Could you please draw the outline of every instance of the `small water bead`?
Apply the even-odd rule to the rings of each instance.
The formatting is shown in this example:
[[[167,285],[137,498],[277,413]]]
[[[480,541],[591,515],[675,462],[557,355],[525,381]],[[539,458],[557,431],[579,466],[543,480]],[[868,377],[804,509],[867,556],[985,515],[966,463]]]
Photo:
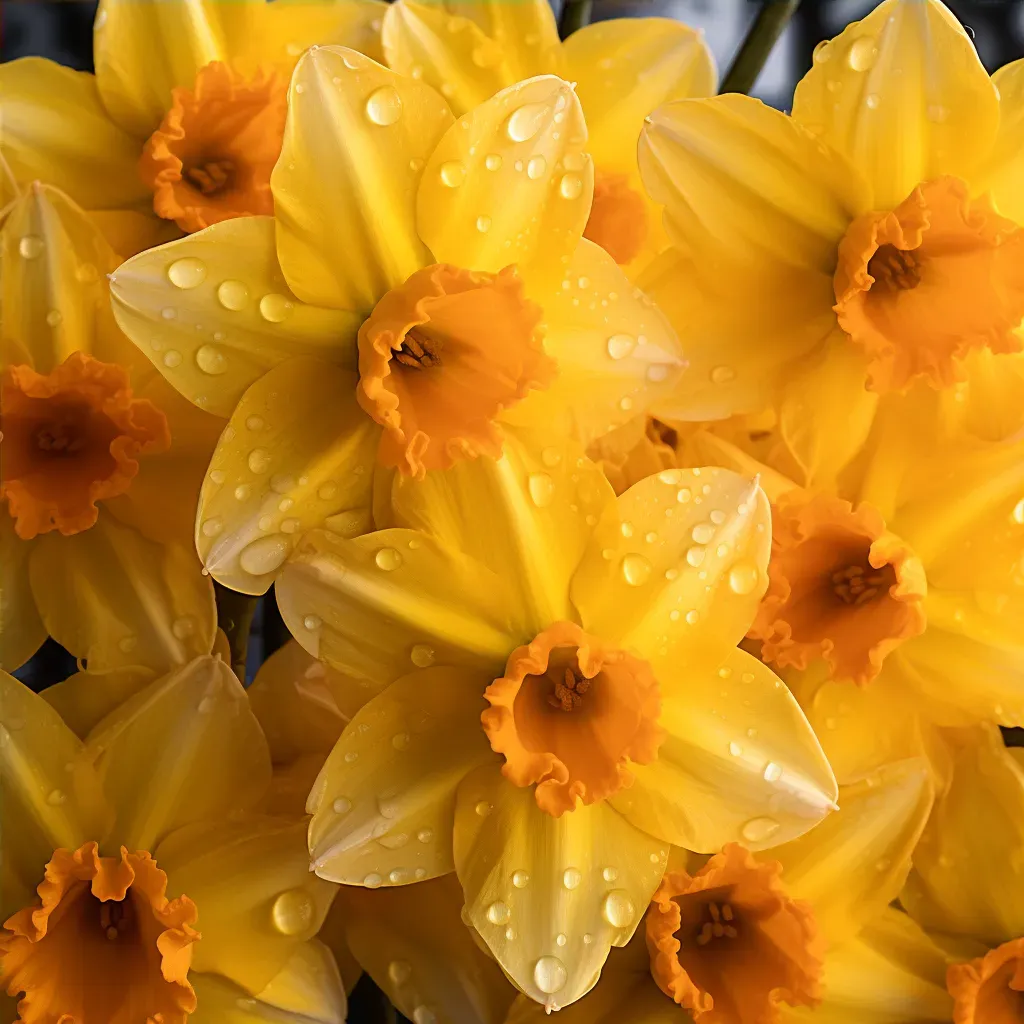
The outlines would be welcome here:
[[[765,767],[763,775],[765,781],[772,783],[776,782],[782,777],[782,767],[773,762],[769,762]]]
[[[63,314],[58,310],[54,309],[49,311],[46,316],[46,323],[52,328],[58,327],[63,321]]]
[[[396,549],[389,547],[384,547],[377,551],[375,557],[375,563],[382,571],[393,571],[402,565],[403,560],[402,556]]]
[[[669,377],[670,368],[668,364],[650,364],[646,371],[646,377],[649,382],[654,383],[661,383]]]
[[[690,535],[696,544],[708,544],[714,535],[714,527],[708,523],[700,523],[693,527]]]
[[[625,538],[631,538],[634,533],[634,529],[631,523],[627,522],[623,522],[620,526],[620,531]]]
[[[427,844],[433,839],[433,831],[427,827],[418,831],[417,836],[417,840],[422,844]]]
[[[355,762],[358,758],[358,753],[354,751],[349,751],[344,754],[344,761],[350,764]]]
[[[617,928],[626,928],[632,924],[636,916],[636,910],[630,895],[625,889],[614,889],[605,896],[602,906],[602,914],[608,923]]]
[[[283,295],[276,293],[269,293],[262,297],[259,304],[259,310],[262,317],[267,321],[273,323],[283,322],[290,315],[294,308],[293,303]]]
[[[218,469],[219,470],[212,470],[209,475],[211,482],[217,485],[220,485],[224,483],[226,479],[226,475],[223,471]]]
[[[232,311],[239,311],[246,305],[249,299],[249,291],[246,285],[239,281],[230,279],[222,282],[217,289],[218,300],[223,307]]]
[[[865,105],[871,110],[877,109],[880,103],[880,97],[876,94],[871,93],[865,97]]]
[[[629,355],[633,350],[636,344],[636,339],[630,335],[622,333],[618,333],[609,337],[607,341],[607,350],[610,357],[615,360],[621,359]]]
[[[725,513],[720,510],[714,510],[710,513],[709,517],[712,523],[716,525],[720,525],[724,523],[727,517]],[[706,494],[710,492],[710,487],[706,484],[702,490]]]
[[[411,977],[412,971],[411,965],[408,962],[396,960],[391,962],[388,966],[388,974],[389,978],[394,985],[399,986],[403,985]]]
[[[724,365],[720,365],[713,368],[710,373],[710,378],[713,384],[724,384],[733,380],[736,375],[735,370],[731,367]]]
[[[652,569],[651,564],[643,555],[632,553],[626,555],[622,561],[622,571],[625,581],[632,586],[641,586],[648,581]]]
[[[67,794],[57,788],[51,791],[47,797],[47,803],[51,806],[62,806],[67,800]]]
[[[755,817],[745,822],[742,826],[740,832],[742,838],[748,842],[764,842],[777,832],[781,826],[775,819],[768,817]]]
[[[137,638],[134,636],[128,636],[121,639],[118,644],[119,649],[124,653],[130,653],[137,645]]]
[[[389,881],[393,884],[403,884],[408,881],[410,873],[409,869],[403,868],[395,868],[389,874]],[[403,836],[403,839],[408,838]]]
[[[383,882],[382,876],[375,872],[367,874],[364,878],[363,883],[364,887],[373,888],[377,888],[381,886]]]
[[[825,63],[831,58],[833,50],[833,44],[831,40],[823,40],[815,46],[812,56],[814,63],[821,64]]]
[[[380,126],[389,126],[398,121],[402,113],[402,100],[396,89],[389,85],[376,89],[368,98],[366,104],[366,115],[371,122]]]
[[[528,488],[531,499],[537,507],[542,508],[550,505],[554,495],[554,483],[551,477],[545,473],[533,473],[528,477]]]
[[[192,289],[202,284],[206,277],[207,269],[204,262],[194,257],[186,257],[172,262],[167,270],[167,277],[173,285],[183,290]]]
[[[310,631],[318,630],[322,624],[322,619],[318,616],[310,614],[304,617],[303,624],[306,629]]]
[[[235,500],[244,501],[251,495],[251,487],[247,484],[241,484],[235,488],[234,493]]]
[[[281,893],[274,901],[271,912],[273,925],[281,934],[290,936],[299,934],[309,928],[315,916],[315,906],[312,898],[304,889],[296,888]]]
[[[538,155],[531,158],[527,164],[527,173],[528,177],[535,180],[543,176],[547,168],[547,161],[543,156]]]
[[[327,481],[318,488],[317,493],[317,497],[322,500],[327,501],[335,497],[338,491],[338,485],[332,481]]]
[[[511,114],[506,123],[506,131],[509,138],[514,142],[524,142],[534,137],[551,111],[547,104],[540,103],[524,104]]]
[[[37,258],[41,255],[45,247],[44,241],[38,236],[30,234],[22,237],[19,242],[19,253],[25,259],[29,260]]]
[[[479,801],[475,806],[475,813],[481,817],[486,817],[492,809],[490,804],[485,801]]]
[[[502,157],[495,154],[490,154],[486,156],[484,163],[485,168],[490,171],[496,171],[502,166]]]
[[[694,608],[686,612],[685,619],[686,623],[692,626],[697,624],[699,620],[699,614]]]
[[[223,521],[218,517],[211,517],[202,524],[201,531],[205,537],[214,537],[223,531]]]
[[[613,867],[606,867],[601,874],[606,882],[613,882],[617,880],[618,876],[618,870]]]
[[[406,749],[410,740],[409,734],[404,732],[394,735],[391,741],[393,748],[400,751]]]
[[[669,619],[674,622],[678,621],[681,616],[681,612],[677,609],[673,609],[669,614]]]
[[[757,585],[759,577],[759,570],[752,562],[742,561],[732,566],[729,572],[728,579],[730,590],[739,595],[746,595],[752,592]]]
[[[282,565],[290,550],[291,544],[287,538],[278,535],[259,538],[246,546],[242,551],[239,557],[240,567],[246,572],[252,575],[263,575],[276,570]]]
[[[583,190],[583,182],[582,178],[575,174],[564,174],[559,183],[559,193],[566,199],[573,200],[579,197]]]
[[[182,364],[183,358],[180,352],[172,349],[167,351],[163,357],[163,364],[169,368],[174,368]]]
[[[487,919],[494,925],[503,925],[507,923],[511,916],[511,911],[507,904],[501,901],[493,902],[487,909],[486,912]]]
[[[349,812],[352,807],[352,802],[347,798],[341,797],[334,800],[332,804],[332,810],[339,815],[343,815]]]
[[[433,664],[436,656],[434,649],[430,646],[426,644],[415,644],[410,651],[410,659],[415,666],[419,668],[427,668]]]
[[[692,493],[690,489],[685,487],[678,489],[676,496],[677,503],[684,504],[690,501],[692,497]]]
[[[518,888],[524,888],[529,883],[530,877],[527,871],[519,870],[513,873],[512,878],[513,885]]]
[[[554,956],[547,955],[542,957],[535,963],[533,974],[535,984],[540,991],[546,994],[552,994],[561,990],[566,983],[568,975],[564,964]]]
[[[573,890],[577,888],[581,882],[582,878],[582,874],[578,868],[570,867],[563,872],[563,884],[566,889]]]
[[[223,351],[219,348],[210,344],[204,344],[195,352],[195,361],[200,370],[211,375],[219,375],[225,373],[228,367],[228,361]]]
[[[414,1008],[412,1018],[414,1024],[436,1024],[437,1020],[436,1014],[425,1005],[419,1005]]]
[[[95,283],[98,279],[98,272],[95,266],[90,263],[84,263],[76,267],[75,272],[75,278],[79,283],[88,284]]]
[[[465,179],[467,172],[465,167],[460,161],[449,161],[442,164],[439,171],[440,179],[444,185],[451,188],[455,188],[461,186]]]
[[[541,456],[542,461],[546,467],[552,468],[556,466],[560,463],[562,456],[558,449],[551,447],[543,450]]]
[[[706,548],[699,546],[693,546],[687,549],[686,556],[687,563],[693,567],[698,567],[704,560],[706,553]]]
[[[247,460],[247,464],[251,472],[259,474],[265,472],[269,467],[271,463],[271,456],[268,450],[263,448],[255,448],[249,454]]]
[[[851,44],[847,53],[847,62],[854,71],[863,72],[868,70],[874,65],[878,52],[874,39],[869,36],[861,36]]]

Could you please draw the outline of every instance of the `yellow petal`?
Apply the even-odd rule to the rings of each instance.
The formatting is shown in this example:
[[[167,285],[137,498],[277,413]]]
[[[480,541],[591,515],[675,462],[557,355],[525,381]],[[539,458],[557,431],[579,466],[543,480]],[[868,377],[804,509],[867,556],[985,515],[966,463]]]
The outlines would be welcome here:
[[[202,922],[202,948],[196,943],[191,970],[221,974],[268,1003],[264,991],[269,986],[274,995],[273,980],[298,951],[319,930],[336,889],[309,872],[304,820],[245,817],[233,822],[211,822],[188,826],[170,834],[155,850],[154,857],[168,876],[168,896],[186,895],[196,903]],[[287,998],[287,981],[281,978],[280,995]]]
[[[36,607],[30,586],[28,562],[33,545],[17,536],[14,530],[14,520],[5,512],[0,514],[0,633],[0,667],[12,671],[26,662],[45,641],[47,633]]]
[[[791,896],[811,901],[818,925],[831,946],[837,946],[851,937],[897,897],[910,869],[912,855],[931,811],[934,795],[928,765],[922,759],[911,759],[884,766],[839,790],[839,809],[802,838],[771,850],[770,857],[783,863],[783,880]]]
[[[201,575],[201,568],[193,550],[177,545],[161,545],[147,540],[136,531],[101,513],[95,526],[67,538],[53,531],[37,538],[30,562],[30,579],[37,606],[50,635],[96,673],[134,665],[162,672],[212,648],[216,620],[212,583]]]
[[[175,87],[193,88],[198,69],[212,61],[229,59],[232,52],[231,42],[252,32],[253,20],[262,0],[236,0],[230,3],[219,3],[214,0],[178,0],[168,3],[152,0],[101,0],[95,21],[93,43],[97,82],[102,100],[112,118],[126,130],[144,141],[158,126],[170,104],[170,92]]]
[[[246,389],[269,368],[289,357],[307,355],[350,366],[355,364],[355,335],[362,318],[346,312],[305,305],[288,289],[277,260],[273,218],[247,217],[228,220],[180,240],[141,254],[120,266],[111,281],[111,295],[118,324],[180,393],[203,409],[228,417]]]
[[[41,695],[46,702],[57,711],[67,726],[83,741],[97,724],[120,705],[144,688],[153,680],[153,672],[138,668],[125,668],[106,673],[78,672],[63,681],[42,690]]]
[[[590,153],[599,169],[625,172],[636,178],[636,147],[645,117],[664,103],[679,99],[710,96],[716,92],[717,75],[713,56],[699,32],[671,18],[618,18],[591,24],[569,35],[564,45],[568,78],[577,83],[577,93],[584,110],[591,138]]]
[[[94,76],[39,58],[27,58],[5,63],[0,71],[0,109],[4,131],[0,149],[16,179],[23,187],[38,179],[66,193],[81,206],[90,210],[112,210],[151,203],[151,193],[138,176],[137,165],[141,150],[140,141],[113,122],[102,104]]]
[[[455,115],[460,116],[485,101],[511,82],[504,65],[502,48],[469,19],[453,16],[440,6],[400,0],[389,5],[383,21],[382,40],[388,65],[397,72],[420,79],[442,93]]]
[[[423,164],[452,120],[445,102],[429,86],[391,72],[355,51],[331,46],[307,52],[299,61],[292,80],[288,117],[281,156],[272,177],[281,265],[290,287],[304,300],[366,316],[386,290],[402,283],[413,272],[432,261],[415,227],[415,192]]]
[[[403,676],[356,714],[328,758],[312,790],[308,807],[314,816],[309,829],[309,845],[313,866],[321,878],[371,887],[402,885],[452,871],[451,841],[456,790],[464,776],[477,765],[495,759],[480,725],[480,711],[486,706],[482,695],[489,677],[471,669],[433,668]]]
[[[770,506],[758,483],[730,471],[714,468],[664,471],[635,484],[607,509],[596,527],[572,583],[571,593],[585,630],[634,649],[656,665],[676,660],[700,671],[713,672],[747,632],[768,582],[766,572],[770,546]]]
[[[812,69],[795,88],[793,119],[853,161],[871,186],[874,208],[885,209],[897,205],[921,182],[947,173],[967,178],[986,157],[995,138],[999,116],[999,98],[966,33],[954,15],[938,0],[886,0],[861,21],[852,23],[836,38],[818,45]]]
[[[474,771],[459,787],[454,846],[456,869],[466,897],[465,914],[515,984],[531,998],[554,1009],[571,1004],[593,987],[611,946],[625,945],[639,924],[665,869],[668,852],[666,845],[633,827],[605,802],[581,806],[556,818],[538,809],[531,787],[519,788],[508,782],[495,764]]]
[[[345,938],[354,955],[399,1011],[413,1021],[417,1019],[445,1024],[471,1021],[475,1024],[501,1024],[516,993],[495,962],[481,951],[460,916],[463,896],[457,878],[452,874],[394,891],[345,887],[338,897],[338,910],[343,917]]]
[[[125,259],[148,249],[180,237],[181,232],[175,223],[158,217],[153,213],[134,210],[91,210],[88,216],[102,233],[113,250]]]
[[[732,470],[750,479],[757,477],[762,488],[771,503],[776,503],[781,496],[797,487],[796,483],[782,472],[777,471],[729,440],[707,429],[694,432],[680,446],[678,456],[684,465],[695,466],[711,465]]]
[[[562,74],[562,57],[557,28],[551,6],[544,0],[523,0],[511,4],[503,0],[446,0],[445,6],[454,15],[470,19],[488,36],[501,46],[504,54],[509,82],[517,82],[539,74]]]
[[[1012,438],[1024,423],[1024,358],[1021,354],[1003,355],[994,353],[988,349],[976,349],[963,360],[968,379],[965,385],[941,392],[947,416],[953,423],[961,425],[966,432],[985,440],[996,441]]]
[[[715,853],[726,843],[739,842],[751,849],[767,849],[801,836],[823,819],[834,805],[837,790],[832,771],[797,702],[773,672],[745,651],[734,649],[719,669],[700,675],[682,658],[676,663],[662,661],[657,669],[663,704],[659,723],[667,732],[654,761],[644,766],[630,766],[636,781],[611,799],[613,806],[635,826],[674,845],[698,852]]]
[[[949,791],[939,797],[934,814],[914,855],[914,869],[901,898],[909,911],[925,928],[972,936],[994,946],[1024,933],[1024,892],[1019,883],[1019,869],[1024,860],[1024,768],[1004,746],[998,730],[966,730],[953,739],[954,772]]]
[[[1000,212],[1020,224],[1024,224],[1024,199],[1019,185],[1024,164],[1022,160],[1022,133],[1024,129],[1024,58],[1003,66],[991,77],[999,96],[999,129],[989,161],[981,178]]]
[[[869,206],[865,184],[838,153],[818,143],[789,117],[747,96],[726,95],[708,99],[674,101],[652,113],[638,144],[640,170],[649,195],[665,206],[669,233],[684,249],[700,253],[707,249],[744,254],[748,260],[770,261],[833,274],[836,246],[851,221]]]
[[[529,288],[535,281],[550,287],[565,271],[588,220],[593,189],[593,164],[585,149],[588,134],[579,102],[569,83],[552,76],[542,76],[507,88],[460,119],[440,140],[424,168],[416,201],[417,228],[436,261],[493,273],[512,263],[519,265]]]
[[[381,429],[360,410],[355,398],[356,374],[313,359],[297,358],[279,364],[257,380],[243,395],[214,452],[199,500],[195,539],[200,556],[215,579],[236,590],[257,595],[267,590],[286,557],[305,532],[344,512],[345,521],[368,519],[375,454]]]
[[[579,444],[541,429],[508,429],[501,460],[483,458],[459,463],[443,473],[430,473],[422,482],[395,475],[389,492],[383,493],[393,525],[418,529],[436,537],[452,551],[459,551],[487,566],[505,598],[517,643],[527,642],[553,622],[575,618],[568,596],[569,581],[586,547],[592,524],[613,500],[613,494],[598,466],[584,458]],[[379,522],[386,513],[374,510]]]
[[[221,820],[227,813],[253,805],[269,782],[270,760],[265,741],[242,688],[226,664],[211,657],[201,657],[150,684],[103,719],[90,734],[84,751],[96,766],[117,816],[113,831],[115,841],[134,849],[154,849],[157,842],[175,829],[193,822]]]

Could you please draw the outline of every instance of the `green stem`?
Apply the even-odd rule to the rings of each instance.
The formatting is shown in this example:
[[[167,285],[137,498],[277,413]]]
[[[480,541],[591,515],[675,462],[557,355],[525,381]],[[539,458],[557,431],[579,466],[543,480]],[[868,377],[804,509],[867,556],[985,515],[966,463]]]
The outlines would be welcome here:
[[[782,32],[799,6],[800,0],[767,0],[760,9],[721,85],[720,93],[749,93]]]
[[[231,590],[215,582],[215,589],[218,623],[227,636],[230,648],[232,669],[244,686],[246,679],[246,670],[249,636],[258,598]]]
[[[593,0],[564,0],[559,25],[559,34],[563,40],[575,31],[589,24],[591,19],[593,4]]]

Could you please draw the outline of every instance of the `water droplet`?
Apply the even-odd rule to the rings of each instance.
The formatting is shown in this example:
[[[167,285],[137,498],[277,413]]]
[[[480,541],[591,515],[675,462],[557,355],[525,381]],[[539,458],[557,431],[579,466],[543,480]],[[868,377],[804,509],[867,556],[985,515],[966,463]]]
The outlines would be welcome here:
[[[210,344],[204,344],[195,352],[195,361],[200,370],[211,375],[220,375],[226,371],[228,364],[226,356],[220,348]]]
[[[259,431],[265,428],[266,424],[264,419],[257,415],[251,415],[246,418],[245,423],[246,428],[251,431]]]
[[[699,613],[694,609],[690,609],[685,616],[685,621],[691,626],[696,624],[699,619]]]
[[[485,159],[484,164],[487,170],[492,171],[498,170],[502,164],[502,157],[495,154],[490,154]]]
[[[869,36],[862,36],[851,44],[847,53],[847,61],[851,69],[860,72],[867,71],[874,65],[878,52],[874,39]]]
[[[51,806],[62,806],[67,800],[67,794],[58,789],[54,789],[47,795],[47,804]]]
[[[321,617],[311,614],[304,617],[303,622],[305,629],[312,631],[318,630],[322,624]]]
[[[1012,511],[1012,520],[1018,524],[1024,524],[1024,498],[1023,498],[1017,502]]]
[[[134,636],[128,636],[121,639],[118,644],[119,649],[124,653],[130,653],[137,645],[137,638]]]
[[[396,549],[389,547],[383,547],[376,552],[375,558],[375,562],[378,567],[385,571],[392,571],[398,568],[402,564],[403,560],[402,556]]]
[[[402,100],[396,89],[389,85],[376,89],[368,98],[366,104],[366,113],[368,118],[372,123],[382,126],[389,126],[398,121],[402,113]]]
[[[209,537],[217,536],[223,530],[223,521],[218,517],[211,517],[202,524],[201,531],[204,536]]]
[[[626,555],[622,561],[622,573],[627,583],[632,586],[640,586],[648,581],[652,568],[651,564],[643,555],[632,553]]]
[[[479,801],[475,806],[475,813],[481,817],[485,817],[491,812],[491,805],[485,801]]]
[[[337,494],[338,486],[332,481],[328,481],[321,485],[317,491],[317,497],[322,500],[327,501],[331,499]]]
[[[527,173],[528,177],[535,180],[543,176],[547,168],[547,163],[545,157],[538,155],[531,158],[527,164]]]
[[[739,595],[745,595],[751,593],[757,585],[759,577],[759,572],[756,566],[751,562],[744,561],[737,563],[730,568],[728,579],[730,590]]]
[[[506,131],[510,139],[515,142],[524,142],[535,136],[540,129],[545,119],[551,112],[547,104],[536,103],[523,105],[511,114],[506,123]]]
[[[436,1014],[425,1005],[417,1005],[413,1011],[413,1024],[436,1024],[437,1020]]]
[[[460,161],[449,161],[442,164],[439,172],[442,183],[447,186],[453,188],[459,187],[464,181],[467,173],[465,166]]]
[[[400,751],[406,749],[410,740],[409,734],[404,732],[394,735],[391,741],[393,748]]]
[[[411,977],[412,971],[411,965],[408,962],[396,960],[391,962],[388,966],[388,974],[389,978],[394,985],[399,986],[403,985]]]
[[[709,523],[700,523],[693,527],[691,534],[693,540],[699,544],[706,544],[710,542],[714,535],[715,531],[713,526]]]
[[[737,757],[741,756],[743,751],[741,745],[735,741],[729,742],[729,752],[732,756]]]
[[[678,489],[676,496],[677,502],[681,504],[689,502],[691,500],[692,494],[689,488],[685,488]]]
[[[50,327],[55,328],[59,326],[63,321],[63,315],[58,309],[53,309],[48,312],[46,316],[46,322]]]
[[[383,882],[382,876],[375,872],[367,874],[364,878],[363,883],[364,887],[373,888],[380,887]]]
[[[831,40],[823,40],[816,45],[812,55],[814,63],[821,64],[825,63],[831,58],[833,50],[833,45]]]
[[[358,760],[358,753],[354,751],[349,751],[344,754],[344,761],[351,764]]]
[[[263,318],[269,322],[276,323],[283,322],[291,313],[294,307],[293,303],[283,295],[276,293],[269,293],[262,297],[259,304],[259,311]]]
[[[686,559],[689,565],[693,567],[698,567],[704,560],[706,553],[706,549],[701,546],[693,546],[688,549],[686,553]]]
[[[274,901],[271,913],[274,927],[284,935],[296,935],[309,928],[315,916],[315,906],[312,898],[304,889],[296,888],[281,893]]]
[[[868,108],[873,110],[878,108],[880,101],[878,94],[871,93],[865,97],[865,104]]]
[[[618,870],[613,867],[607,867],[603,869],[602,876],[606,882],[613,882],[617,880],[618,876]]]
[[[212,470],[209,475],[211,482],[217,485],[220,485],[224,483],[226,479],[226,474],[221,470]]]
[[[182,356],[179,351],[172,349],[166,352],[162,360],[165,366],[169,368],[174,368],[178,366],[182,363]]]
[[[332,804],[332,808],[335,813],[341,815],[348,813],[351,810],[352,804],[349,798],[341,797],[334,800]]]
[[[765,780],[772,783],[776,782],[781,778],[782,772],[782,767],[773,762],[769,762],[765,767],[763,776]]]
[[[665,381],[669,375],[670,367],[668,364],[663,364],[657,363],[649,365],[646,371],[646,377],[649,382],[654,383],[659,383]]]
[[[741,837],[748,842],[764,842],[777,832],[781,826],[775,819],[768,817],[755,817],[745,822],[741,828]]]
[[[578,887],[582,879],[582,875],[578,868],[570,867],[563,872],[563,884],[566,889],[573,890]]]
[[[419,668],[426,668],[432,665],[435,659],[435,652],[433,648],[426,644],[417,644],[412,647],[410,654],[410,659],[415,666]]]
[[[583,190],[583,183],[582,178],[575,174],[564,174],[559,183],[559,192],[565,198],[571,200],[578,198],[581,194]]]
[[[220,303],[224,308],[234,311],[241,310],[247,304],[249,297],[249,290],[242,282],[235,280],[227,280],[218,285],[217,296]]]
[[[234,496],[237,500],[242,501],[246,500],[251,495],[251,489],[249,485],[245,484],[241,484],[234,489]]]
[[[248,454],[247,463],[250,471],[257,474],[265,472],[269,468],[271,461],[271,457],[269,451],[263,448],[255,448]]]
[[[554,494],[554,483],[551,477],[545,473],[533,473],[528,477],[528,489],[533,503],[538,507],[543,508],[551,504]]]
[[[486,233],[490,229],[492,221],[490,217],[482,215],[476,219],[476,228],[481,233]]]
[[[167,270],[167,275],[172,284],[181,289],[191,289],[200,285],[206,279],[207,269],[205,263],[198,258],[186,257],[172,262]]]
[[[630,335],[622,333],[618,333],[609,337],[607,341],[607,348],[608,354],[611,358],[616,360],[621,359],[630,354],[635,346],[636,342],[635,338]]]
[[[552,994],[561,990],[567,982],[567,971],[563,963],[554,956],[546,955],[537,960],[533,970],[534,981],[538,989],[545,994]]]
[[[427,844],[433,839],[433,831],[427,827],[418,831],[417,836],[417,840],[422,844]]]
[[[270,486],[273,491],[278,494],[285,494],[295,487],[295,478],[289,474],[282,473],[273,475],[270,480]]]
[[[623,889],[614,889],[605,896],[602,906],[602,913],[607,922],[616,928],[625,928],[632,924],[636,915],[635,907],[629,893]]]
[[[493,902],[487,909],[486,912],[487,919],[494,925],[504,925],[510,920],[511,912],[507,904],[501,901]]]
[[[513,873],[512,878],[513,885],[518,888],[523,888],[529,883],[530,877],[526,871],[520,870]]]
[[[19,252],[22,257],[30,260],[39,257],[44,250],[45,244],[39,236],[29,234],[22,237],[19,242]]]
[[[249,574],[259,576],[275,571],[282,565],[290,550],[291,544],[288,538],[278,535],[259,538],[247,545],[240,554],[239,559],[240,567]]]
[[[736,376],[734,368],[724,365],[720,365],[713,368],[710,373],[710,378],[713,383],[718,384],[724,384],[733,380]]]

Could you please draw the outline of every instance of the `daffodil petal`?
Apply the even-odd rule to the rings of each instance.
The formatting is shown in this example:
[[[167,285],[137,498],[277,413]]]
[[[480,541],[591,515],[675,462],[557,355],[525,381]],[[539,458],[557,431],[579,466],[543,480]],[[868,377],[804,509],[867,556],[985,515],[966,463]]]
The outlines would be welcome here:
[[[169,879],[169,896],[184,894],[194,901],[203,916],[202,949],[197,942],[191,967],[193,971],[217,973],[246,988],[251,994],[268,1003],[265,991],[282,969],[294,957],[298,949],[316,934],[326,914],[336,889],[308,871],[304,820],[245,817],[238,821],[195,824],[173,831],[156,847],[154,855]],[[230,865],[230,885],[225,885],[225,865]],[[281,995],[287,999],[286,984],[282,978]]]
[[[531,998],[554,1009],[571,1004],[594,986],[611,946],[626,945],[639,923],[664,871],[668,854],[666,845],[632,826],[605,802],[579,806],[556,819],[538,808],[531,787],[520,788],[507,781],[495,764],[476,769],[459,787],[454,842],[456,869],[466,897],[465,915],[517,986]]]
[[[386,69],[353,50],[330,46],[308,51],[298,63],[292,80],[288,116],[281,156],[272,176],[279,260],[289,285],[301,299],[366,317],[381,295],[432,261],[415,228],[415,193],[424,162],[453,119],[445,103],[429,86]]]
[[[266,592],[291,550],[307,530],[321,526],[333,517],[368,524],[372,479],[379,429],[360,409],[355,398],[356,374],[317,360],[299,358],[283,362],[258,379],[243,395],[215,450],[200,494],[195,535],[199,555],[214,578],[238,591],[255,594]]]
[[[349,312],[306,305],[289,290],[276,257],[274,220],[266,216],[230,219],[182,239],[141,254],[121,265],[111,280],[111,295],[118,324],[176,389],[196,405],[222,416],[229,416],[245,390],[267,370],[290,356],[314,356],[349,367],[355,367],[355,335],[362,318]]]
[[[680,658],[683,664],[713,672],[747,632],[768,582],[766,572],[770,548],[770,507],[757,482],[723,469],[667,470],[638,482],[617,499],[597,524],[571,586],[571,595],[585,630],[634,649],[657,666]]]
[[[435,147],[423,171],[416,200],[416,221],[419,233],[436,260],[479,271],[497,272],[509,264],[518,264],[528,286],[557,280],[565,271],[583,233],[589,215],[593,188],[593,164],[586,151],[587,131],[579,101],[569,83],[553,76],[541,76],[509,87],[471,111],[449,128]]]
[[[376,520],[389,516],[392,524],[417,529],[436,537],[452,551],[459,551],[487,566],[505,595],[517,642],[526,642],[554,621],[574,618],[567,587],[588,541],[591,526],[615,497],[598,466],[585,458],[578,443],[545,430],[520,428],[507,430],[503,458],[464,461],[442,473],[430,473],[422,482],[395,475],[390,488],[377,495]]]
[[[545,0],[523,0],[511,4],[501,0],[447,0],[445,7],[454,15],[470,19],[489,37],[502,46],[508,76],[507,81],[514,82],[547,73],[562,74],[562,49],[551,5]]]
[[[597,168],[637,175],[635,144],[639,137],[645,118],[666,101],[709,96],[716,92],[717,74],[713,57],[700,32],[671,18],[616,18],[591,24],[570,34],[564,45],[568,79],[577,82],[577,93],[584,109],[590,134],[590,151]]]
[[[102,720],[88,736],[84,754],[94,763],[117,815],[115,833],[129,849],[154,849],[157,843],[173,830],[194,822],[211,821],[255,803],[270,780],[270,761],[266,743],[239,682],[224,662],[206,655],[149,684]]]
[[[346,887],[338,897],[345,922],[344,936],[353,953],[396,1008],[411,1020],[433,1020],[440,1024],[456,1024],[471,1021],[475,1024],[501,1024],[516,993],[495,962],[480,950],[460,916],[463,894],[454,873],[394,891]]]
[[[510,82],[505,73],[503,49],[469,19],[453,16],[441,6],[401,0],[389,5],[383,21],[382,42],[388,65],[397,72],[423,80],[443,95],[456,116],[460,116],[488,99]]]
[[[116,209],[148,204],[152,196],[136,171],[141,148],[140,141],[113,122],[101,101],[95,77],[40,58],[31,57],[5,63],[0,70],[0,115],[4,127],[0,150],[18,182],[24,186],[38,179],[64,192],[84,208],[92,210]]]
[[[802,835],[818,823],[832,808],[837,790],[830,767],[797,702],[770,669],[742,650],[735,649],[718,670],[699,675],[682,659],[675,663],[659,662],[657,672],[662,694],[662,710],[659,723],[667,733],[653,762],[629,767],[635,783],[610,799],[614,807],[635,826],[674,845],[705,853],[715,852],[728,842],[739,842],[753,850],[770,848]]]
[[[848,157],[870,183],[874,208],[885,209],[897,205],[920,183],[947,173],[967,179],[990,152],[999,122],[999,96],[978,57],[973,44],[956,17],[938,0],[886,0],[861,21],[849,24],[837,38],[818,45],[811,70],[796,86],[792,117],[812,134]]]
[[[28,563],[33,545],[17,536],[14,530],[14,519],[3,513],[0,517],[0,563],[3,567],[0,591],[0,667],[11,671],[18,668],[30,658],[46,639],[46,629],[38,613],[31,590]]]
[[[1024,165],[1024,90],[1024,58],[1003,66],[991,78],[999,96],[999,130],[983,178],[986,186],[1000,212],[1020,224],[1024,224],[1024,197],[1019,186]]]
[[[381,885],[403,885],[452,871],[451,841],[456,790],[463,777],[474,767],[493,758],[478,717],[485,704],[482,693],[489,680],[476,669],[430,668],[400,678],[356,714],[329,756],[310,794],[309,848],[313,867],[323,879],[375,888]]]
[[[180,237],[181,231],[174,222],[157,217],[155,213],[132,210],[90,210],[88,214],[90,219],[102,233],[113,250],[125,259],[144,251]]]
[[[378,685],[392,681],[414,668],[432,664],[472,666],[487,673],[500,670],[513,648],[524,639],[511,623],[504,581],[476,560],[440,545],[428,535],[411,530],[389,529],[349,539],[324,531],[313,531],[305,536],[276,583],[276,594],[286,624],[306,651],[340,670]]]
[[[85,740],[94,727],[121,704],[151,683],[154,677],[152,671],[143,668],[131,667],[100,674],[81,671],[54,685],[48,686],[40,692],[43,699],[58,712],[64,722],[78,737]]]

